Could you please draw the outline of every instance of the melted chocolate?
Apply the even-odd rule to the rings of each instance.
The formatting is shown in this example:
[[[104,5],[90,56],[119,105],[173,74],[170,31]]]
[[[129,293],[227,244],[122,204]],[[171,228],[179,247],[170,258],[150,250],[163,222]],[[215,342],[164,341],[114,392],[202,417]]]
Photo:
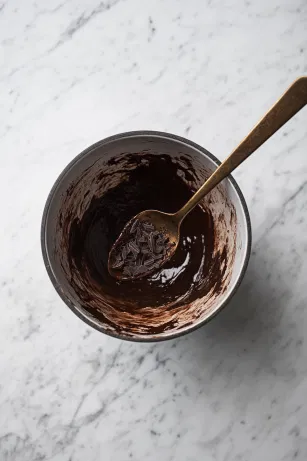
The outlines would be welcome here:
[[[223,277],[227,267],[227,257],[226,244],[223,252],[214,251],[215,239],[215,230],[211,212],[198,206],[186,217],[181,226],[179,245],[173,257],[157,272],[141,279],[131,280],[117,280],[108,273],[108,257],[110,249],[125,225],[134,216],[145,209],[155,209],[172,213],[178,210],[194,193],[178,174],[178,165],[167,155],[160,156],[148,154],[142,156],[135,154],[136,168],[129,172],[127,179],[109,190],[102,196],[93,198],[81,219],[75,218],[71,224],[69,234],[69,263],[71,275],[78,271],[78,277],[84,279],[84,289],[80,289],[80,284],[74,284],[74,276],[71,282],[75,290],[84,301],[84,307],[93,315],[106,321],[103,306],[99,306],[91,296],[90,285],[99,290],[100,295],[120,311],[133,314],[141,309],[149,307],[168,309],[174,309],[202,297],[214,289],[215,294],[221,290]],[[148,326],[147,333],[155,333],[174,327],[165,321],[159,326]]]

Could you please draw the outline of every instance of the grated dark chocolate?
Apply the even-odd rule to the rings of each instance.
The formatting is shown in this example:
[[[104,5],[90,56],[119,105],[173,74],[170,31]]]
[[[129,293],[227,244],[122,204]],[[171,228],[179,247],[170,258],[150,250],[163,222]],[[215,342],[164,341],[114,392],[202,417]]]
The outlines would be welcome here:
[[[173,244],[169,240],[166,234],[161,230],[157,230],[152,222],[136,219],[126,226],[121,236],[121,243],[114,247],[112,258],[110,265],[111,269],[116,270],[118,276],[122,276],[128,278],[141,277],[147,275],[155,270],[160,268],[167,257]]]

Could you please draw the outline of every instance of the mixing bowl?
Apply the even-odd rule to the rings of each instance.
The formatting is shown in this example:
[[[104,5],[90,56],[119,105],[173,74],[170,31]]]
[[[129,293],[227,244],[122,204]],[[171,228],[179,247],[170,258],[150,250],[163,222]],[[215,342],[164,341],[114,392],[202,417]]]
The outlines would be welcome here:
[[[157,297],[153,302],[145,301],[146,281],[139,285],[138,301],[127,295],[125,287],[120,285],[110,295],[102,277],[99,281],[94,272],[86,266],[81,272],[78,265],[84,259],[82,253],[82,241],[78,246],[74,243],[83,224],[82,220],[93,203],[125,181],[139,165],[148,165],[148,159],[167,159],[175,168],[175,173],[193,193],[200,186],[218,165],[219,161],[205,149],[186,139],[162,132],[140,131],[119,134],[105,139],[89,147],[76,157],[64,170],[56,181],[48,197],[43,214],[41,233],[42,252],[46,268],[53,285],[64,302],[82,320],[99,331],[118,338],[137,341],[156,341],[174,338],[196,329],[211,319],[227,304],[242,280],[249,260],[251,244],[251,229],[248,211],[243,195],[234,179],[230,176],[211,192],[200,205],[210,214],[212,221],[211,231],[212,251],[208,276],[204,277],[201,271],[196,271],[190,286],[170,301]],[[198,256],[203,265],[209,256],[204,253]],[[177,276],[173,276],[165,291],[171,293],[171,285]],[[161,283],[169,277],[166,268],[160,279]],[[109,245],[103,241],[103,228],[101,234],[101,245]],[[166,187],[161,178],[161,192]],[[120,205],[114,202],[114,210]],[[184,264],[193,264],[192,260]]]

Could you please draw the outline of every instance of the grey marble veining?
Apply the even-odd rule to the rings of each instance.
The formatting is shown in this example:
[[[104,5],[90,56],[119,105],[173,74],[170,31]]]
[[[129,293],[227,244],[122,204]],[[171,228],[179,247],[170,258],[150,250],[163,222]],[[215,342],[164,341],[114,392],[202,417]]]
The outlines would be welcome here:
[[[307,4],[305,0],[237,0],[150,0],[26,1],[4,0],[0,2],[0,134],[1,156],[0,296],[2,312],[0,326],[0,461],[127,461],[131,460],[196,461],[305,461],[307,457],[307,287],[307,112],[306,108],[235,173],[249,205],[253,228],[253,251],[246,277],[230,305],[207,326],[183,338],[159,344],[138,344],[121,342],[89,329],[65,307],[50,284],[41,258],[39,240],[41,214],[49,189],[65,165],[86,146],[113,133],[134,129],[158,129],[186,136],[223,159],[270,105],[298,75],[307,74]]]

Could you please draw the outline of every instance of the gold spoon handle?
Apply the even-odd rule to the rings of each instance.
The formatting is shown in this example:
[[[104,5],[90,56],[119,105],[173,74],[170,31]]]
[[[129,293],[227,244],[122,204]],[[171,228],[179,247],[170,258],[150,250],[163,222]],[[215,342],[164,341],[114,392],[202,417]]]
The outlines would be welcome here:
[[[289,120],[301,109],[307,104],[307,77],[301,77],[292,84],[283,95],[264,116],[241,143],[237,146],[229,156],[215,171],[204,184],[191,198],[175,215],[176,220],[181,221],[209,192],[234,170]]]

